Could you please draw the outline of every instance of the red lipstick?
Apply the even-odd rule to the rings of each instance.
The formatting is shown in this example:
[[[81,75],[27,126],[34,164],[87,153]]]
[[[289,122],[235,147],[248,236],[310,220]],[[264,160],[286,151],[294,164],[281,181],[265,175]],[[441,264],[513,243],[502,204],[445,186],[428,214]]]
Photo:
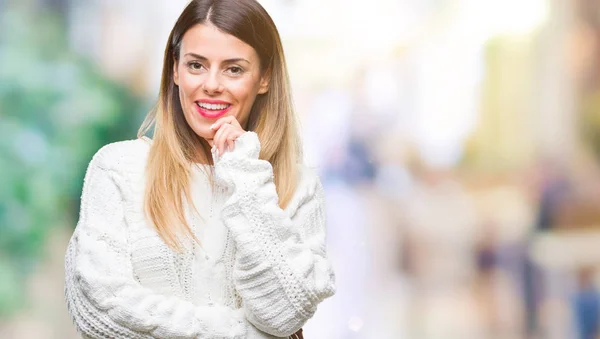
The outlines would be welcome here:
[[[219,118],[223,116],[231,109],[232,105],[227,102],[219,100],[212,100],[204,99],[195,102],[195,106],[198,113],[204,117],[210,119],[215,119]]]

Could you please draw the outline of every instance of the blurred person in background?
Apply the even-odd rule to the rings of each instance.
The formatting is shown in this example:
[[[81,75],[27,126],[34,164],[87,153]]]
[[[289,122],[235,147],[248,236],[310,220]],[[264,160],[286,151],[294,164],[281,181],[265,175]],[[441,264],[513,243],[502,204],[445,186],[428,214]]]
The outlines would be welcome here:
[[[537,176],[534,180],[539,201],[532,232],[526,240],[526,247],[530,247],[536,236],[545,232],[550,232],[556,229],[560,224],[559,212],[573,192],[568,176],[567,168],[556,159],[548,157],[540,160]],[[546,290],[548,289],[546,276],[548,273],[528,256],[523,256],[523,293],[525,310],[526,332],[528,338],[539,336],[543,331],[540,319],[543,313],[541,309],[544,302],[548,298]]]
[[[591,267],[583,267],[577,273],[577,277],[578,289],[573,296],[572,305],[579,339],[597,339],[599,334],[598,330],[600,318],[600,295],[594,283],[594,278],[595,270]]]
[[[141,128],[137,139],[109,144],[96,153],[89,165],[84,184],[79,221],[66,252],[66,299],[73,321],[83,336],[91,338],[121,337],[138,338],[302,338],[302,327],[313,315],[321,302],[335,293],[335,277],[327,257],[323,188],[317,175],[300,163],[301,151],[283,51],[278,31],[268,13],[255,0],[191,1],[177,21],[167,41],[158,105]],[[143,136],[154,126],[153,140]]]

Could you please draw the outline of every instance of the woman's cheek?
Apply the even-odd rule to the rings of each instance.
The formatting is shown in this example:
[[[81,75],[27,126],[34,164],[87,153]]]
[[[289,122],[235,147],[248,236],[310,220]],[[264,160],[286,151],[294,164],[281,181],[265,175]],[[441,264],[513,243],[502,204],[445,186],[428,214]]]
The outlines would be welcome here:
[[[184,90],[188,96],[192,96],[197,90],[200,86],[202,80],[200,75],[197,75],[186,73],[184,77],[182,79],[182,86]]]

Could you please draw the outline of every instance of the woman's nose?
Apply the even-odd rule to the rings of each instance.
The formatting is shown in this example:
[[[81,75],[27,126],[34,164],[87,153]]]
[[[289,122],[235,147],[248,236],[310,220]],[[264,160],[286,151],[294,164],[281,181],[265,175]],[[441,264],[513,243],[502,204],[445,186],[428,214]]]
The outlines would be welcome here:
[[[210,71],[205,78],[203,84],[202,83],[202,88],[204,92],[210,95],[213,94],[217,94],[223,91],[223,86],[220,80],[218,72]]]

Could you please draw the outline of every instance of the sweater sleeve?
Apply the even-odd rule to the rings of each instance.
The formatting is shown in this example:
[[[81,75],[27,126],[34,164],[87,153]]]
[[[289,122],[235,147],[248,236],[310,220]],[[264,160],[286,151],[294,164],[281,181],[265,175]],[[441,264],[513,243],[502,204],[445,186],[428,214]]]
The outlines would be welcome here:
[[[220,156],[214,154],[216,179],[221,183],[233,188],[233,193],[223,207],[222,218],[234,236],[237,251],[234,269],[234,281],[237,290],[242,299],[247,319],[260,330],[279,337],[287,337],[300,329],[315,312],[318,304],[335,293],[335,275],[326,254],[326,224],[323,189],[317,175],[307,170],[303,170],[295,194],[284,211],[279,207],[277,194],[273,179],[273,171],[270,162],[259,159],[260,145],[257,135],[253,132],[246,132],[236,140],[235,149]]]
[[[79,221],[67,249],[65,260],[65,294],[67,305],[73,321],[79,331],[87,337],[96,338],[246,338],[247,321],[242,310],[236,310],[223,306],[198,306],[177,297],[158,294],[142,286],[134,279],[128,248],[123,202],[120,189],[125,189],[119,183],[121,177],[117,171],[105,167],[97,154],[89,165],[84,183]]]

